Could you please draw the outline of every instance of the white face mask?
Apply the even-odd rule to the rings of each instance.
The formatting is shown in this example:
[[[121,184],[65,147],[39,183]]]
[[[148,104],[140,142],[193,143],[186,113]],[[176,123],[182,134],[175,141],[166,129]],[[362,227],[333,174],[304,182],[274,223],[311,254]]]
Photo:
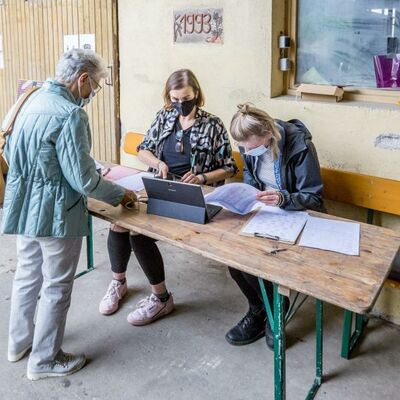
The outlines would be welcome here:
[[[258,157],[262,156],[266,151],[267,153],[268,148],[264,145],[261,145],[257,147],[250,150],[247,150],[245,153],[245,155],[248,155],[254,157]]]
[[[96,93],[93,89],[92,85],[91,78],[87,78],[89,79],[89,83],[91,88],[91,92],[87,98],[85,98],[81,97],[80,91],[80,87],[78,87],[79,95],[78,101],[78,105],[83,108],[83,107],[87,106],[94,97],[95,97]]]

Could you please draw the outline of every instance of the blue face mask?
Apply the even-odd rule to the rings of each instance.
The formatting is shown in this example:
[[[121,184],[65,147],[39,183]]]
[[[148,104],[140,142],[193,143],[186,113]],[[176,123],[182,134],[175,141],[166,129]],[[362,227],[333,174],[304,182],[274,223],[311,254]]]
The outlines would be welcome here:
[[[89,83],[91,88],[91,92],[89,96],[90,97],[85,98],[81,97],[80,92],[80,87],[78,87],[79,95],[80,95],[78,99],[78,105],[83,108],[83,107],[87,106],[94,97],[95,97],[96,93],[93,89],[92,82],[91,84],[91,80],[89,77]]]
[[[252,149],[245,152],[245,155],[248,155],[254,157],[258,157],[262,156],[266,151],[267,153],[268,148],[264,145],[261,145],[257,147]]]

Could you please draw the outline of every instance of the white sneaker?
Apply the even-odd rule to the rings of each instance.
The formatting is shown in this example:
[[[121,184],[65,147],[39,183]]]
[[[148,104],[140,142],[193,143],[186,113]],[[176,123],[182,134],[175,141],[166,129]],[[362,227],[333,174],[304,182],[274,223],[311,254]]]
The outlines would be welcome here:
[[[101,301],[99,307],[99,312],[104,315],[110,315],[117,311],[119,307],[120,302],[127,292],[127,281],[123,284],[117,280],[113,279],[110,284],[105,295]]]
[[[28,365],[27,375],[28,379],[34,381],[50,377],[61,377],[70,375],[80,370],[86,364],[86,359],[84,355],[74,355],[62,352],[54,361],[52,361],[49,365],[42,367],[36,371],[29,370],[29,366]]]
[[[172,312],[174,308],[174,303],[172,294],[170,293],[169,299],[165,302],[161,302],[161,301],[156,295],[152,294],[139,302],[136,309],[128,315],[127,319],[130,324],[137,326],[141,326],[149,324],[162,317]]]
[[[28,345],[28,346],[18,353],[14,353],[8,352],[8,361],[13,363],[18,361],[22,359],[31,349],[32,348],[32,344]]]

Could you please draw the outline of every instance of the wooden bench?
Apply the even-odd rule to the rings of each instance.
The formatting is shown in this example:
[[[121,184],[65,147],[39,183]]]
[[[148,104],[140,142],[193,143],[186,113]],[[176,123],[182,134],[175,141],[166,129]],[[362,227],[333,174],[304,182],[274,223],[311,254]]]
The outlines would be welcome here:
[[[400,181],[382,178],[351,172],[322,167],[321,172],[324,185],[323,198],[329,200],[344,203],[363,208],[366,210],[366,221],[372,225],[375,212],[383,212],[395,215],[400,217]],[[351,352],[360,338],[367,323],[368,319],[364,316],[345,310],[344,315],[344,322],[341,355],[346,359],[350,358]],[[137,146],[143,141],[143,134],[130,132],[125,135],[124,150],[127,154],[138,155]],[[239,169],[239,171],[234,180],[242,180],[243,176],[243,161],[239,152],[235,151],[233,155]],[[400,265],[397,265],[388,278],[400,278]],[[392,283],[396,285],[400,285],[395,282]]]

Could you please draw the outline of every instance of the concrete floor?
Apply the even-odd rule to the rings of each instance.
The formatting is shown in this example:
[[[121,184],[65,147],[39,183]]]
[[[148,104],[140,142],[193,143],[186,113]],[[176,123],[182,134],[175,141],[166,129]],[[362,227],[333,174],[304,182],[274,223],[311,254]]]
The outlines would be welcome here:
[[[159,244],[165,259],[169,289],[174,292],[176,311],[166,318],[146,327],[133,327],[126,322],[126,316],[140,299],[149,293],[146,280],[135,259],[130,262],[128,280],[130,291],[120,311],[111,317],[102,317],[98,311],[98,304],[110,280],[110,273],[106,250],[107,223],[95,221],[95,258],[96,270],[76,280],[63,348],[70,352],[85,352],[91,362],[81,371],[67,378],[56,378],[33,382],[26,379],[26,359],[12,365],[6,361],[7,331],[12,281],[16,264],[15,237],[0,237],[0,338],[0,400],[67,400],[71,399],[114,400],[137,400],[273,399],[273,353],[267,350],[264,340],[239,348],[229,345],[224,338],[225,332],[241,318],[247,305],[224,268],[197,256],[164,244]],[[354,360],[347,361],[340,358],[342,310],[327,304],[325,308],[324,369],[325,382],[317,395],[317,399],[344,400],[361,399],[400,399],[400,329],[377,320],[371,320],[366,335]],[[287,375],[288,399],[303,399],[313,379],[314,357],[314,317],[313,304],[310,299],[297,314],[288,327]],[[85,261],[83,256],[79,267],[84,269]]]

